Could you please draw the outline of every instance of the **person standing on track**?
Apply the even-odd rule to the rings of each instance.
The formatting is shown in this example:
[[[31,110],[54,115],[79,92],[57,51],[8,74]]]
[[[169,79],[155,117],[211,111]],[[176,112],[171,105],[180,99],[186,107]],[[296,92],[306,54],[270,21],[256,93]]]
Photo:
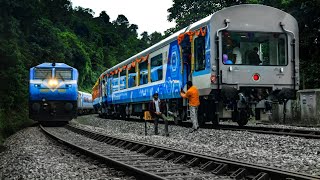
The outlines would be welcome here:
[[[154,93],[156,94],[153,94],[153,99],[149,104],[149,110],[151,115],[154,120],[154,125],[155,135],[158,135],[158,124],[159,118],[162,118],[164,120],[165,124],[165,136],[169,137],[168,126],[168,120],[166,116],[164,114],[166,111],[166,106],[164,102],[160,101],[160,99],[158,97],[158,93]]]

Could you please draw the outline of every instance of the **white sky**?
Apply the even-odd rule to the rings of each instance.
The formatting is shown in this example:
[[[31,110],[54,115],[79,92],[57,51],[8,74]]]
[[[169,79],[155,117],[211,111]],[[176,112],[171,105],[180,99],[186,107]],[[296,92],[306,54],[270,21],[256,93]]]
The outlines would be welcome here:
[[[159,32],[163,34],[165,30],[175,26],[175,23],[167,21],[167,17],[169,14],[166,10],[172,7],[173,1],[171,0],[71,0],[73,7],[80,6],[84,8],[90,8],[95,12],[94,16],[98,17],[101,11],[105,10],[109,16],[111,22],[115,20],[119,14],[123,14],[128,20],[130,24],[134,24],[138,25],[138,35],[140,35],[143,31],[147,31],[149,35],[155,31]]]

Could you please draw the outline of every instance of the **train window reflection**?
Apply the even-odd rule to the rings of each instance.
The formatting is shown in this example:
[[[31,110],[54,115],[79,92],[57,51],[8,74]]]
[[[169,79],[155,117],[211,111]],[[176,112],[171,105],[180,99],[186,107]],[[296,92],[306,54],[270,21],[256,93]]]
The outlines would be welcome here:
[[[194,52],[195,60],[195,71],[197,71],[204,70],[205,68],[205,37],[201,36],[196,38],[195,39],[194,43],[195,45],[195,49],[194,47],[195,54]]]
[[[222,60],[224,64],[250,65],[263,65],[267,66],[270,65],[274,66],[283,65],[287,65],[287,60],[286,35],[282,33],[272,33],[250,32],[239,32],[223,31],[222,42],[222,47],[223,51]]]
[[[57,79],[66,80],[71,80],[72,78],[72,70],[60,69],[56,69],[55,72],[55,76]]]
[[[51,78],[51,69],[35,69],[35,71],[34,78],[37,79],[47,79]]]
[[[116,74],[113,76],[112,83],[112,92],[115,92],[119,90],[119,81],[118,74]]]
[[[130,67],[128,70],[128,88],[130,88],[136,86],[136,74],[135,67]]]
[[[163,67],[162,69],[163,61],[163,57],[162,53],[160,54],[159,54],[151,58],[151,82],[153,82],[157,81],[162,80],[163,76]]]
[[[127,88],[126,87],[126,69],[123,69],[120,73],[120,90]]]
[[[148,82],[148,62],[146,61],[139,64],[140,77],[140,80],[139,85],[147,84]]]

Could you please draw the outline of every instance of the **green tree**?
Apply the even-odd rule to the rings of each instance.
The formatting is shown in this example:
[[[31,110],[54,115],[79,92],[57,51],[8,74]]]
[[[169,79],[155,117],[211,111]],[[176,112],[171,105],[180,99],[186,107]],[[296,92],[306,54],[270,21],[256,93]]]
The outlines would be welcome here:
[[[152,32],[154,33],[150,34],[149,39],[150,37],[150,45],[151,45],[155,44],[159,42],[164,38],[161,33],[157,32]]]

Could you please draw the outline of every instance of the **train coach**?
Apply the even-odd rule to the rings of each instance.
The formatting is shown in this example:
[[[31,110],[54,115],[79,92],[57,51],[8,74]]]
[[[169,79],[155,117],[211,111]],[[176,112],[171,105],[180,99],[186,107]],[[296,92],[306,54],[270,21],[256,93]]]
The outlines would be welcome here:
[[[216,125],[225,114],[221,113],[226,109],[231,111],[231,119],[241,125],[245,125],[251,116],[258,116],[259,109],[270,110],[272,101],[285,101],[289,99],[294,99],[299,86],[299,80],[298,25],[293,16],[276,8],[260,5],[244,4],[223,9],[173,34],[160,42],[122,62],[102,73],[94,87],[93,92],[96,100],[95,104],[101,115],[106,116],[126,117],[134,115],[143,117],[143,113],[147,108],[147,102],[152,99],[152,94],[158,92],[160,100],[165,100],[168,112],[174,115],[176,122],[186,121],[188,116],[187,109],[188,101],[180,97],[180,88],[186,89],[186,82],[190,80],[198,88],[201,102],[198,112],[200,125],[210,120]]]
[[[43,63],[30,69],[29,97],[29,117],[32,119],[41,123],[52,122],[67,122],[76,117],[77,115],[77,105],[78,87],[77,85],[78,73],[77,69],[74,68],[63,63]]]
[[[84,92],[80,91],[78,91],[78,105],[77,103],[78,110],[78,114],[80,115],[92,113],[94,112],[93,104],[92,99],[92,95],[89,93]]]

